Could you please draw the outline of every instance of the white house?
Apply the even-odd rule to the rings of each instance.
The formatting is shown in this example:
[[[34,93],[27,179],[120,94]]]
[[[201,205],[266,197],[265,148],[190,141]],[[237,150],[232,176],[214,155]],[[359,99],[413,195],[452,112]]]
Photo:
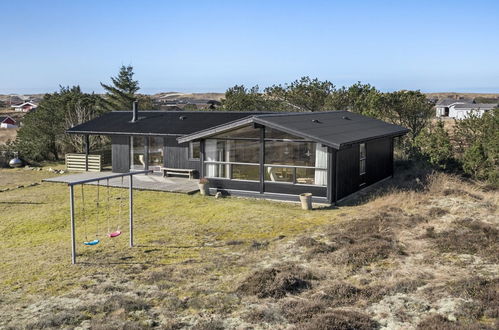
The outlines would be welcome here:
[[[463,104],[455,104],[449,107],[449,116],[447,117],[458,119],[464,119],[472,113],[480,117],[486,112],[498,107],[498,104],[488,104],[484,103],[468,104]]]
[[[12,108],[14,108],[14,111],[21,112],[28,112],[37,108],[38,105],[30,101],[20,104],[16,105],[12,105]]]
[[[0,128],[16,128],[18,127],[15,120],[9,116],[0,116]]]
[[[436,103],[435,107],[436,111],[436,116],[440,118],[446,118],[463,119],[467,117],[472,112],[479,116],[482,116],[484,112],[489,111],[493,109],[499,105],[495,104],[476,103],[471,99],[442,99]]]

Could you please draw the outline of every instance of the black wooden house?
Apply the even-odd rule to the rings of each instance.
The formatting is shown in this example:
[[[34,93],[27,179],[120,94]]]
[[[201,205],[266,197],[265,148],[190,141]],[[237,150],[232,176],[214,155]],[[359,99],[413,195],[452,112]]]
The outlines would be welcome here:
[[[393,175],[393,152],[394,138],[406,134],[408,129],[347,111],[340,111],[305,113],[287,113],[180,111],[176,112],[148,111],[115,111],[67,130],[69,134],[96,135],[109,135],[112,142],[112,167],[114,172],[127,172],[131,170],[151,169],[159,171],[161,167],[196,170],[199,176],[209,179],[211,189],[224,191],[230,194],[277,199],[298,200],[297,195],[306,192],[312,193],[315,201],[333,203],[363,188]]]

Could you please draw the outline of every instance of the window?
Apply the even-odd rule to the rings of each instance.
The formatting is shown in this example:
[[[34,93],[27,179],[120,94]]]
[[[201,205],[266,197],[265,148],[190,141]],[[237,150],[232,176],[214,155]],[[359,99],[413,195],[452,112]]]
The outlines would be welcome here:
[[[259,140],[207,139],[205,143],[205,153],[206,157],[205,162],[206,176],[209,177],[233,179],[255,181],[259,181],[259,155],[260,145]]]
[[[206,177],[253,181],[259,181],[262,174],[265,182],[326,186],[328,181],[327,175],[328,157],[328,148],[314,142],[306,141],[302,138],[265,127],[265,162],[263,166],[264,173],[260,173],[260,129],[255,129],[251,125],[231,131],[222,133],[205,140],[205,155],[204,164]]]
[[[163,147],[164,149],[164,139],[161,137],[148,137],[148,168],[154,170],[159,171],[161,166],[163,166],[164,158]]]
[[[194,160],[199,160],[200,158],[200,142],[196,141],[197,142],[190,142],[189,145],[189,159]]]
[[[132,136],[130,141],[131,151],[131,162],[130,166],[131,170],[144,170],[146,165],[145,162],[145,152],[146,138],[142,136]]]
[[[327,148],[319,144],[312,142],[266,140],[265,145],[265,171],[264,176],[266,181],[271,182],[285,182],[297,184],[316,185],[323,186],[327,185],[327,167],[328,155]]]
[[[213,136],[213,138],[222,139],[259,139],[260,137],[260,130],[259,128],[255,128],[252,126],[245,126],[240,128],[219,134],[215,136]]]
[[[366,148],[365,143],[361,143],[359,146],[360,171],[360,175],[364,175],[366,172]]]
[[[272,139],[283,140],[304,140],[303,138],[293,135],[274,129],[267,127],[265,129],[265,139],[272,140]]]

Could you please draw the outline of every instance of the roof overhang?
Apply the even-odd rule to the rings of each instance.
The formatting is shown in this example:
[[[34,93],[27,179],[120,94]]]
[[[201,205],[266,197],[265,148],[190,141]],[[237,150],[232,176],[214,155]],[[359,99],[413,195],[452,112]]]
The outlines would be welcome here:
[[[119,135],[124,136],[122,135],[129,136],[157,136],[174,137],[178,137],[183,135],[181,134],[172,134],[156,133],[152,132],[148,133],[144,133],[124,132],[116,132],[94,131],[71,131],[71,129],[69,129],[64,132],[68,134],[79,135]]]

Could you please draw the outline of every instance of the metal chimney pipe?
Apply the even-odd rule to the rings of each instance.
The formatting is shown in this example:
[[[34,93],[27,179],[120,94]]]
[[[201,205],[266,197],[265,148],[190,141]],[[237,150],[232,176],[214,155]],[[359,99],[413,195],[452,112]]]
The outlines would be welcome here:
[[[138,101],[133,101],[132,108],[132,122],[134,122],[138,120]]]

